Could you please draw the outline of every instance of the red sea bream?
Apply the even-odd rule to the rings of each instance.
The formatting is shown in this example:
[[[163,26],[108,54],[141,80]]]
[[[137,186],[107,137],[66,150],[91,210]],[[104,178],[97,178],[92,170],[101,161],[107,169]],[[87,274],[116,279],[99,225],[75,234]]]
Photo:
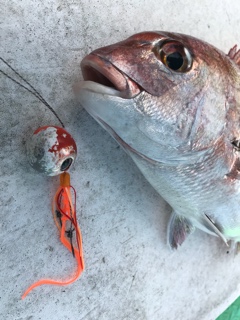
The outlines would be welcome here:
[[[187,35],[165,32],[144,32],[135,35],[121,42],[95,50],[83,59],[81,65],[84,80],[77,87],[77,96],[80,103],[113,137],[131,157],[146,178],[164,199],[169,203],[173,210],[168,229],[168,241],[171,248],[177,248],[196,227],[211,234],[219,236],[225,243],[240,241],[240,68],[240,53],[235,46],[227,55],[205,42]]]

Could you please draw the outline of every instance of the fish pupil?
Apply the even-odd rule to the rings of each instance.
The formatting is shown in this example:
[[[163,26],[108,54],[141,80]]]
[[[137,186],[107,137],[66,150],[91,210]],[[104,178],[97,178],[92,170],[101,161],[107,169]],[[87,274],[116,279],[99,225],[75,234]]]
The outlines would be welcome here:
[[[166,58],[167,65],[170,69],[175,70],[177,70],[181,68],[184,62],[184,60],[181,54],[182,53],[176,52],[169,54]]]

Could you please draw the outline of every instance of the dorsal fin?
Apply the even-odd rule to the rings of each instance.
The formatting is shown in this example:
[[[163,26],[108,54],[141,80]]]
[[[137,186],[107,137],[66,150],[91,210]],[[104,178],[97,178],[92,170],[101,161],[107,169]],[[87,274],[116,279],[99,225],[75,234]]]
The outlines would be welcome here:
[[[234,47],[230,49],[227,55],[229,57],[239,66],[240,66],[240,49],[237,49],[237,45],[234,46]]]

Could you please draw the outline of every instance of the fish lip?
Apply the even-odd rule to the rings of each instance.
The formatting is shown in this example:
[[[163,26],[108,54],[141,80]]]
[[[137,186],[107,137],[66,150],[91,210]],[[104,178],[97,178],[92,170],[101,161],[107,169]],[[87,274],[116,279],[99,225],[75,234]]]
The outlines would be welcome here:
[[[142,91],[138,84],[131,79],[125,74],[122,72],[109,61],[103,57],[93,53],[91,53],[84,58],[81,63],[81,68],[84,81],[91,81],[105,86],[109,88],[112,88],[120,92],[120,96],[126,99],[130,99],[136,96]]]

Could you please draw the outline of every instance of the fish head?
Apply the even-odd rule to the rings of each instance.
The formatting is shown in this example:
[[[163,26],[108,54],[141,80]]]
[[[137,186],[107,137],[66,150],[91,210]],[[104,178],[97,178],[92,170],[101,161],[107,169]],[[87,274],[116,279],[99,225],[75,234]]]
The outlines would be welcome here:
[[[82,105],[118,142],[128,153],[143,157],[148,161],[177,164],[183,162],[190,162],[194,161],[215,144],[226,129],[227,103],[232,99],[226,96],[229,89],[229,74],[234,75],[234,66],[228,57],[216,48],[202,41],[186,35],[164,32],[144,32],[135,35],[123,41],[93,51],[82,60],[81,67],[84,80],[76,86],[78,99]]]

